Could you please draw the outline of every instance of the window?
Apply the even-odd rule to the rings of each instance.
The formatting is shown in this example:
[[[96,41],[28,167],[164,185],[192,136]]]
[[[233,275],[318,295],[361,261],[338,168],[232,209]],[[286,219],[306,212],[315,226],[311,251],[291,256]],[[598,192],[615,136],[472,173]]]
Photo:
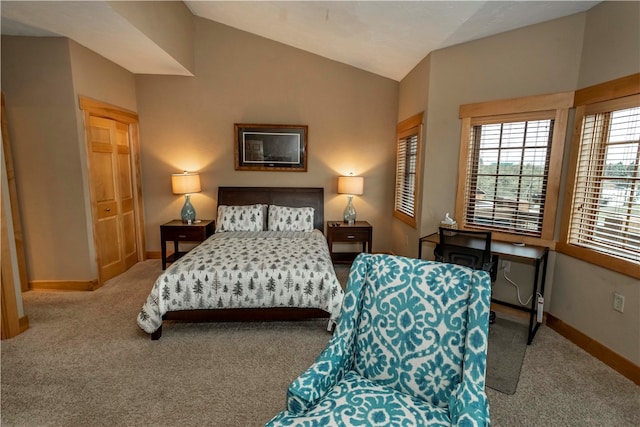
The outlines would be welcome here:
[[[573,101],[572,93],[556,94],[460,106],[460,115],[463,121],[461,138],[460,171],[456,209],[458,223],[467,229],[486,229],[496,233],[496,238],[503,240],[552,245],[561,165],[568,110]]]
[[[576,134],[573,139],[571,166],[570,201],[567,205],[563,221],[562,243],[558,248],[563,252],[612,269],[640,277],[640,93],[602,101],[598,95],[614,84],[619,84],[628,78],[582,90],[576,93],[576,98],[581,104],[576,106]],[[636,78],[635,88],[632,84],[629,90],[639,92],[640,77]]]
[[[397,129],[397,155],[396,172],[394,216],[411,226],[416,227],[416,198],[418,185],[420,181],[420,169],[419,165],[420,155],[420,149],[422,137],[421,130],[423,113],[420,113],[399,123]]]
[[[467,166],[470,179],[467,186],[468,200],[464,220],[467,225],[481,227],[485,226],[510,232],[540,237],[542,230],[542,221],[544,214],[544,197],[547,184],[550,152],[554,119],[544,119],[490,124],[478,124],[471,127],[469,161]]]

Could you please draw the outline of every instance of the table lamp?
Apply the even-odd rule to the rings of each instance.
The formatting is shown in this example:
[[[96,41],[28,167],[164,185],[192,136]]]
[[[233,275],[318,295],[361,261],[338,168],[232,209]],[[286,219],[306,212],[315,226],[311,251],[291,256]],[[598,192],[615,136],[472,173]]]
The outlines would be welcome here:
[[[201,187],[200,178],[198,173],[184,171],[186,172],[179,174],[172,174],[171,183],[172,181],[172,192],[175,194],[185,194],[185,202],[181,212],[181,218],[183,223],[194,223],[196,215],[195,210],[191,204],[190,199],[191,193],[201,192]]]
[[[354,224],[356,219],[356,210],[353,204],[353,195],[363,195],[363,177],[355,176],[340,176],[338,179],[338,194],[346,194],[348,198],[348,202],[343,214],[343,220],[350,225]]]

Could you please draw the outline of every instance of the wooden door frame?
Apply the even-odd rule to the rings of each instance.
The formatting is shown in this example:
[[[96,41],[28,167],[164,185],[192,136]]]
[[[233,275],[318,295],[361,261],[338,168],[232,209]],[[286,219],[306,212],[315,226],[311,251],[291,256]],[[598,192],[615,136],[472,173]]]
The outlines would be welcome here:
[[[85,141],[90,144],[89,125],[89,117],[93,116],[111,119],[128,125],[129,129],[131,178],[132,179],[135,215],[137,257],[139,262],[145,260],[146,253],[145,242],[141,172],[138,117],[137,113],[99,101],[85,97],[79,95],[79,105],[84,114]],[[95,198],[92,189],[89,185],[91,202],[93,235],[98,269],[98,286],[102,286],[103,282],[100,272],[100,267],[98,248],[98,243],[96,239],[96,220],[97,216]],[[89,170],[91,169],[90,156],[90,149],[87,144],[87,163]]]
[[[2,195],[2,198],[9,198],[10,213],[6,211],[5,200],[0,200],[1,207],[0,234],[1,239],[0,262],[1,277],[0,289],[1,313],[0,320],[1,326],[0,339],[6,339],[18,335],[29,327],[27,315],[20,317],[16,292],[16,279],[20,281],[20,291],[28,291],[28,279],[21,221],[11,146],[9,137],[4,96],[2,92],[1,96],[1,120],[2,146],[4,161],[3,165],[6,173],[8,190],[9,195]],[[11,253],[11,246],[15,252],[15,264]],[[8,232],[10,227],[13,231],[12,235]],[[9,225],[9,216],[12,220]],[[12,236],[13,242],[8,238]]]

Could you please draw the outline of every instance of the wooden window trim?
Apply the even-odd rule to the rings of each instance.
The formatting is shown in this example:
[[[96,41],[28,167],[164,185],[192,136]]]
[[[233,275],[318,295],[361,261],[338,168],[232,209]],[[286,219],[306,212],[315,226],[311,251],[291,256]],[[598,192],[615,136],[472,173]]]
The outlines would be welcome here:
[[[421,112],[398,123],[397,127],[396,142],[396,156],[398,155],[398,143],[401,138],[405,138],[412,135],[417,134],[416,170],[414,193],[414,216],[407,215],[406,213],[396,210],[396,197],[395,190],[397,182],[394,183],[394,203],[393,216],[403,222],[414,228],[417,228],[417,219],[419,212],[418,194],[420,194],[420,188],[422,176],[422,125],[424,112]],[[398,160],[396,157],[396,168],[395,178],[397,181],[397,168]]]
[[[577,163],[582,137],[582,121],[585,116],[591,114],[603,105],[614,108],[622,101],[618,99],[640,94],[640,72],[626,77],[581,89],[576,92],[574,105],[576,110],[573,133],[569,155],[569,159],[567,175],[567,187],[564,194],[565,202],[562,213],[561,222],[560,240],[555,247],[557,251],[575,258],[636,278],[640,278],[640,265],[629,261],[617,258],[589,249],[569,244],[569,232],[577,168]]]
[[[546,195],[545,212],[543,218],[541,237],[526,236],[498,231],[493,231],[493,238],[497,240],[544,246],[555,249],[554,233],[565,139],[569,113],[569,108],[573,105],[574,92],[562,92],[558,93],[461,105],[459,115],[462,121],[459,159],[458,168],[459,173],[458,177],[456,203],[456,220],[460,226],[464,228],[464,220],[465,200],[464,196],[467,177],[467,163],[469,159],[470,130],[473,125],[480,124],[519,120],[527,120],[551,117],[555,120],[550,159]]]

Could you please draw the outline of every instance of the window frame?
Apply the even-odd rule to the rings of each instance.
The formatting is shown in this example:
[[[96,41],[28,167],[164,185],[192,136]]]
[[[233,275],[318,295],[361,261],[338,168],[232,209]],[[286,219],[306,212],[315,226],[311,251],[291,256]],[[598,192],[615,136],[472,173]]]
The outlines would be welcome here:
[[[418,197],[422,176],[422,169],[421,158],[423,139],[422,125],[424,111],[398,123],[396,135],[396,165],[394,189],[394,203],[393,216],[403,222],[417,229],[417,218],[419,210],[418,205]],[[413,216],[408,213],[398,209],[398,191],[401,186],[406,194],[409,192],[405,185],[400,185],[399,182],[405,180],[405,175],[400,176],[401,147],[401,143],[412,136],[417,138],[415,161],[415,180],[412,197],[413,207]],[[405,161],[403,170],[407,170],[410,162]]]
[[[569,232],[575,195],[575,186],[578,170],[578,158],[582,142],[582,126],[585,116],[603,112],[611,112],[628,108],[630,100],[640,107],[640,73],[589,87],[576,91],[574,104],[576,111],[574,122],[574,129],[570,148],[567,178],[566,201],[562,209],[560,239],[556,246],[557,251],[575,258],[633,277],[640,278],[640,264],[633,261],[615,257],[592,249],[579,246],[569,243]]]
[[[456,221],[462,229],[477,230],[491,230],[494,239],[502,241],[544,246],[554,249],[555,245],[554,236],[564,148],[569,111],[573,104],[574,92],[561,92],[557,93],[461,105],[459,115],[461,122],[460,150],[458,168],[459,174],[456,199]],[[509,232],[499,228],[483,227],[467,224],[464,217],[465,207],[467,205],[465,189],[469,178],[467,168],[471,142],[470,138],[472,126],[489,123],[503,123],[517,121],[545,120],[550,118],[554,120],[545,196],[545,206],[540,237]]]

